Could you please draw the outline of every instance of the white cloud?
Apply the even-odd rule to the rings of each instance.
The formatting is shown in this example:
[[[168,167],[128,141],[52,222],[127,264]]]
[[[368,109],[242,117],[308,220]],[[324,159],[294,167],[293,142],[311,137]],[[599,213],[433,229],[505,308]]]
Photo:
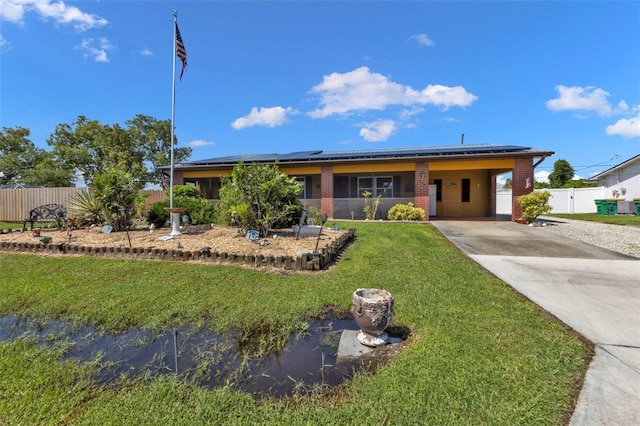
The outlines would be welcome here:
[[[284,124],[287,120],[288,116],[297,114],[299,112],[290,107],[284,108],[279,106],[270,108],[262,107],[259,108],[253,107],[248,115],[242,117],[235,120],[231,125],[234,129],[239,130],[245,128],[256,126],[276,127]]]
[[[620,101],[616,109],[616,112],[619,113],[623,113],[628,111],[629,109],[629,107],[627,103],[623,100],[621,101]]]
[[[153,54],[149,49],[145,48],[140,50],[136,53],[138,53],[143,56],[153,56]]]
[[[534,175],[534,179],[539,182],[548,183],[549,183],[549,178],[550,172],[541,170],[541,171],[536,172]]]
[[[199,147],[210,146],[214,146],[215,144],[215,142],[211,142],[202,140],[195,140],[188,143],[188,146],[196,148]]]
[[[17,23],[21,23],[23,18],[24,12],[24,5],[20,2],[13,1],[9,0],[0,0],[0,20],[8,21]]]
[[[573,110],[580,110],[593,111],[601,115],[607,115],[612,112],[612,108],[607,99],[610,94],[602,89],[593,86],[583,87],[576,86],[570,87],[559,85],[555,87],[559,94],[558,98],[547,101],[546,104],[547,108],[554,111]]]
[[[395,123],[391,120],[379,120],[374,122],[364,123],[365,127],[361,129],[359,134],[366,140],[372,142],[376,142],[385,141],[395,132],[396,128]]]
[[[618,120],[615,124],[606,127],[606,133],[609,135],[619,135],[628,138],[640,137],[640,115],[630,118],[626,118]]]
[[[74,49],[82,51],[85,58],[91,57],[97,62],[109,62],[107,55],[107,50],[110,50],[112,47],[111,43],[105,38],[104,37],[97,39],[83,39],[80,45],[76,45]]]
[[[105,26],[109,21],[99,16],[87,13],[74,6],[68,6],[63,1],[43,0],[0,0],[0,20],[10,21],[19,24],[23,24],[24,15],[29,12],[33,12],[46,19],[52,19],[59,24],[72,24],[74,28],[80,31],[85,31],[92,28]]]
[[[0,53],[3,53],[11,49],[11,45],[0,33]]]
[[[512,176],[509,174],[505,174],[507,175],[497,175],[496,178],[496,183],[498,187],[501,187],[505,185],[506,183],[507,178],[509,178]]]
[[[442,85],[429,85],[421,90],[393,82],[383,75],[370,72],[369,67],[360,67],[350,72],[325,75],[322,82],[311,89],[311,93],[319,95],[322,108],[312,111],[308,114],[313,118],[324,118],[335,114],[342,115],[355,111],[382,110],[391,105],[411,106],[432,104],[446,109],[452,106],[468,106],[478,98],[460,86],[451,87]]]
[[[418,35],[414,35],[409,38],[411,40],[416,40],[420,45],[427,46],[433,46],[435,43],[425,34],[416,34]]]
[[[400,111],[399,116],[401,120],[406,121],[410,119],[415,115],[421,114],[424,110],[424,109],[420,107],[415,107],[408,109],[404,109]]]

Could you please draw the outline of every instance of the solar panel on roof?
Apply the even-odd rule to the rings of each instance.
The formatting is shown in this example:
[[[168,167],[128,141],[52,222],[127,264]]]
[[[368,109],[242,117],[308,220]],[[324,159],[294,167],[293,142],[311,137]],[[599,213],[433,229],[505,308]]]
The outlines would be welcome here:
[[[531,147],[526,147],[511,145],[481,144],[472,144],[464,145],[459,145],[414,147],[404,148],[393,148],[366,150],[338,151],[331,151],[327,152],[320,150],[295,152],[284,154],[268,154],[240,155],[214,158],[186,163],[186,165],[200,165],[233,164],[240,162],[248,163],[257,162],[273,162],[277,160],[286,162],[299,161],[320,161],[345,159],[369,159],[403,157],[420,157],[443,156],[459,154],[504,153],[530,151]]]

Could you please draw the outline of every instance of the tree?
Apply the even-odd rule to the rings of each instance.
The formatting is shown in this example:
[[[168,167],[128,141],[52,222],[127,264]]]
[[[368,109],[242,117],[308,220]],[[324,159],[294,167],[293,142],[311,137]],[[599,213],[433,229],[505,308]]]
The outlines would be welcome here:
[[[171,124],[170,120],[164,120],[160,121],[152,117],[139,114],[135,116],[135,118],[125,122],[134,139],[139,143],[144,155],[145,162],[150,163],[152,168],[148,173],[146,179],[147,183],[161,184],[163,180],[163,174],[159,169],[160,166],[164,166],[170,164],[171,144]],[[178,148],[174,146],[174,159],[174,163],[180,163],[185,161],[191,156],[192,148]],[[178,141],[174,140],[174,144]]]
[[[52,155],[44,150],[36,147],[30,139],[30,130],[22,127],[8,128],[4,127],[0,133],[0,173],[0,184],[19,184],[36,185],[49,187],[62,186],[70,186],[73,181],[73,174],[56,168],[54,164]]]
[[[60,168],[57,165],[56,160],[51,152],[44,152],[44,153],[40,160],[33,169],[30,169],[27,174],[29,180],[32,184],[47,187],[65,187],[74,186],[75,178],[73,171]]]
[[[42,154],[29,139],[30,133],[28,129],[20,127],[12,128],[4,127],[0,133],[0,171],[3,173],[0,176],[0,184],[13,184],[24,183],[25,171],[36,166],[39,158]]]
[[[258,230],[262,236],[266,236],[272,228],[290,226],[300,214],[302,210],[299,195],[302,191],[302,186],[294,179],[279,171],[278,165],[257,164],[245,165],[241,162],[234,167],[231,177],[223,180],[220,190],[220,200],[218,204],[222,220],[228,223],[233,222],[246,231],[252,229]]]
[[[95,120],[89,120],[81,114],[73,124],[59,124],[47,142],[52,148],[52,152],[60,168],[69,172],[80,172],[87,183],[91,184],[96,174],[103,173],[112,168],[129,171],[133,178],[144,183],[160,184],[163,178],[157,167],[170,163],[171,143],[171,129],[169,120],[159,121],[154,118],[142,115],[138,115],[133,119],[126,122],[127,127],[104,125]],[[191,154],[191,148],[174,148],[174,162],[185,161]]]
[[[572,180],[575,174],[574,170],[569,163],[569,162],[563,159],[558,159],[554,164],[554,168],[553,172],[549,176],[549,183],[552,188],[559,188],[563,187]]]

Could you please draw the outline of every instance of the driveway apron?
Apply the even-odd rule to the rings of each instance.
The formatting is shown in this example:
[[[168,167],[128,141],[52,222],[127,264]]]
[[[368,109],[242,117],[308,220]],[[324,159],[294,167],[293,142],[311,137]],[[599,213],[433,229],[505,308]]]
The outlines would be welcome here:
[[[590,425],[640,425],[640,259],[553,234],[539,227],[524,226],[511,222],[491,221],[435,220],[430,223],[464,253],[506,283],[595,344],[595,356],[589,368],[570,424],[575,426]]]

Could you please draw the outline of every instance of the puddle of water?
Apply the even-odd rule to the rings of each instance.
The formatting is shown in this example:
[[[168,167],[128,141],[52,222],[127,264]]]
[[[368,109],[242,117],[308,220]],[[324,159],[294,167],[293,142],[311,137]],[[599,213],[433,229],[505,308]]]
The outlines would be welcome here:
[[[350,378],[359,367],[357,361],[337,363],[337,351],[342,330],[358,330],[357,324],[352,320],[327,320],[319,322],[310,322],[306,331],[290,337],[283,349],[259,356],[239,343],[237,332],[219,334],[210,330],[186,326],[159,334],[153,334],[147,330],[138,328],[116,335],[102,333],[90,326],[83,326],[62,321],[43,322],[17,316],[0,317],[0,341],[12,340],[25,336],[32,336],[41,344],[70,344],[63,358],[90,361],[99,358],[102,366],[94,377],[98,384],[116,385],[121,376],[135,377],[141,374],[158,375],[178,373],[205,387],[214,388],[229,382],[257,397],[268,395],[279,397],[302,393],[316,386],[335,386]]]

